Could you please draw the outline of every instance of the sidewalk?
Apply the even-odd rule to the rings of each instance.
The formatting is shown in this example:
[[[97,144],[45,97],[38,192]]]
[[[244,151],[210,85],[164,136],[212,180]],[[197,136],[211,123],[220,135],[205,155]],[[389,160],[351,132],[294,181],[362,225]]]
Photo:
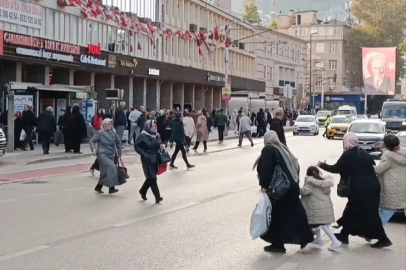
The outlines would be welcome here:
[[[71,160],[83,158],[92,156],[95,154],[91,153],[89,145],[87,144],[82,144],[81,149],[82,154],[64,153],[64,144],[57,147],[55,145],[51,145],[50,154],[45,156],[43,155],[41,145],[36,145],[35,150],[31,151],[23,151],[19,150],[12,153],[6,153],[6,155],[0,158],[0,173],[2,166],[13,165],[26,165],[37,164],[54,161]],[[218,140],[218,134],[216,129],[211,133],[210,133],[208,142],[214,142]],[[226,140],[237,139],[239,135],[235,135],[233,131],[229,130],[229,136],[223,138]],[[124,146],[123,153],[133,153],[134,149],[132,145]],[[286,128],[285,131],[291,131],[291,128]]]

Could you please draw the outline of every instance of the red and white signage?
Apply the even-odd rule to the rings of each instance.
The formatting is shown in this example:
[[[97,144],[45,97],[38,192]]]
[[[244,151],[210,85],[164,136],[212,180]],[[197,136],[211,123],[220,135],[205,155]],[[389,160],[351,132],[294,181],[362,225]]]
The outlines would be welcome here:
[[[42,19],[43,15],[43,9],[41,6],[22,1],[16,0],[0,0],[0,21],[11,23],[34,28],[41,29],[43,21]]]
[[[58,52],[70,54],[75,55],[80,55],[80,47],[76,45],[68,44],[59,42],[31,36],[27,36],[8,32],[4,32],[4,42],[6,43],[23,46],[41,49]]]
[[[89,55],[93,55],[100,56],[101,54],[101,47],[100,43],[97,45],[89,44],[88,47],[87,52]]]

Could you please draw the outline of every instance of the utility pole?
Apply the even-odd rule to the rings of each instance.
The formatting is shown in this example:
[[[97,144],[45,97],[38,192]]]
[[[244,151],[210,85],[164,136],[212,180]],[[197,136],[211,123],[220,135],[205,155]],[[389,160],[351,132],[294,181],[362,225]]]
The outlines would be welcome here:
[[[225,65],[225,88],[230,89],[231,92],[231,86],[229,82],[229,47],[227,46],[225,46],[225,55],[224,59]],[[228,23],[225,27],[225,40],[227,41],[230,37],[230,30],[231,32],[230,26]],[[226,115],[228,115],[228,101],[226,101]]]
[[[325,108],[324,107],[324,86],[325,82],[324,79],[325,75],[323,70],[322,77],[322,85],[321,100],[321,109]]]
[[[7,152],[9,153],[14,152],[14,91],[11,91],[10,87],[7,83],[6,85],[7,89],[6,93],[7,93],[8,104],[7,113]],[[28,136],[28,135],[29,134],[25,135]]]
[[[310,86],[310,106],[311,114],[314,114],[314,106],[313,97],[313,93],[312,88],[313,90],[312,83],[312,49],[312,36],[318,34],[318,32],[313,32],[315,33],[310,33],[310,65],[309,63],[310,69],[310,78],[309,82]]]

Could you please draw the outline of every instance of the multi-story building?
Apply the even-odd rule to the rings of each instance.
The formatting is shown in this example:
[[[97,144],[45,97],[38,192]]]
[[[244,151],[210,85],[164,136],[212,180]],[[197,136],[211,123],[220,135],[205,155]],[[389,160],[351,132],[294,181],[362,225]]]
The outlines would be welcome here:
[[[356,61],[359,60],[351,58],[350,50],[359,49],[361,48],[351,48],[347,46],[347,34],[350,29],[349,25],[343,22],[328,19],[320,20],[316,17],[318,11],[311,11],[295,12],[291,10],[288,15],[279,15],[278,22],[278,31],[303,39],[308,41],[308,51],[305,93],[308,102],[311,103],[310,92],[314,97],[315,107],[318,108],[324,104],[324,107],[336,107],[343,103],[356,105],[360,110],[362,98],[361,85],[362,71]],[[323,103],[321,101],[323,95]]]
[[[255,79],[255,46],[247,46],[243,48],[231,48],[232,40],[247,36],[254,31],[252,27],[236,20],[224,11],[209,3],[202,0],[159,0],[155,1],[133,0],[105,0],[101,1],[83,0],[79,6],[71,1],[36,1],[8,0],[0,2],[0,58],[1,68],[0,77],[3,82],[10,82],[11,90],[15,90],[15,109],[20,110],[25,103],[35,106],[37,113],[47,106],[54,106],[57,113],[69,104],[82,105],[84,100],[95,97],[101,107],[108,108],[111,99],[117,98],[126,101],[128,107],[143,105],[151,109],[163,107],[170,108],[175,105],[182,108],[186,106],[197,108],[205,106],[209,109],[222,106],[221,87],[225,84],[224,73],[224,47],[230,45],[230,79],[232,90],[246,90],[265,91],[265,84]],[[231,40],[224,40],[224,26],[232,22]],[[0,99],[5,95],[0,87]],[[115,92],[107,89],[123,89]],[[1,108],[7,102],[1,102]]]
[[[284,107],[296,108],[301,101],[302,96],[298,96],[302,91],[305,80],[304,74],[307,55],[307,41],[299,38],[276,31],[263,28],[257,31],[264,31],[258,36],[257,47],[257,79],[265,81],[266,87],[265,96],[266,100],[279,100],[280,105]]]

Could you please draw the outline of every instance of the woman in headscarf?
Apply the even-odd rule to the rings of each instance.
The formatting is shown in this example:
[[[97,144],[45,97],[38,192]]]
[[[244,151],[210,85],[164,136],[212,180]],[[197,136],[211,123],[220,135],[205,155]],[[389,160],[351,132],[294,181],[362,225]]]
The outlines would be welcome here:
[[[202,143],[203,141],[204,148],[204,152],[207,152],[207,141],[209,137],[209,134],[207,126],[207,120],[202,111],[198,111],[197,116],[198,114],[196,125],[196,130],[197,136],[196,143],[193,149],[194,150],[196,151],[201,141]]]
[[[301,245],[301,249],[314,240],[313,234],[309,225],[305,210],[302,205],[300,200],[299,173],[299,166],[298,161],[285,145],[280,142],[277,134],[273,131],[268,131],[264,136],[264,142],[265,146],[262,150],[260,156],[256,161],[253,169],[257,168],[258,176],[262,192],[266,193],[271,183],[275,167],[279,165],[290,181],[290,188],[284,196],[279,201],[272,201],[272,219],[270,227],[267,233],[260,237],[265,241],[272,244],[263,248],[269,252],[286,253],[284,245],[289,244]]]
[[[20,140],[21,133],[23,129],[22,124],[22,113],[19,111],[17,111],[14,116],[14,149],[16,150],[20,148],[22,143]]]
[[[72,121],[72,107],[67,105],[66,110],[63,116],[63,134],[65,149],[65,153],[70,153],[72,150],[72,142],[71,144],[72,138],[72,134],[71,136],[72,130],[72,125],[71,127]]]
[[[142,166],[144,174],[146,179],[144,183],[139,192],[143,200],[147,200],[146,194],[150,187],[155,197],[155,200],[157,204],[161,202],[164,199],[160,196],[160,192],[157,183],[157,176],[159,161],[159,155],[158,151],[161,149],[164,149],[164,144],[162,144],[160,135],[157,131],[157,127],[156,122],[152,120],[145,121],[144,129],[136,140],[134,144],[134,149],[141,157]]]
[[[121,157],[122,153],[121,141],[117,134],[114,130],[113,121],[107,117],[102,123],[102,129],[96,132],[89,142],[91,150],[97,155],[97,160],[100,165],[100,176],[99,181],[94,190],[98,193],[105,193],[102,191],[102,187],[105,186],[109,187],[109,194],[113,194],[119,191],[114,187],[119,185],[117,166],[114,161],[116,154],[119,159]]]
[[[70,133],[71,137],[71,143],[72,149],[75,154],[82,154],[80,151],[80,146],[83,139],[87,138],[87,129],[85,121],[83,116],[80,112],[80,107],[78,106],[74,106],[72,113],[71,127],[72,129]]]
[[[325,163],[319,162],[318,166],[325,171],[332,173],[340,174],[342,181],[346,181],[349,187],[350,193],[348,198],[348,202],[342,216],[337,222],[339,226],[343,228],[339,234],[336,234],[337,239],[344,244],[349,244],[349,235],[364,237],[368,242],[371,239],[378,239],[377,243],[371,245],[372,248],[381,248],[388,247],[392,245],[385,232],[379,215],[380,195],[381,188],[374,168],[375,162],[371,156],[364,150],[358,147],[358,139],[354,133],[348,132],[343,139],[343,145],[344,151],[335,165],[329,165]]]

